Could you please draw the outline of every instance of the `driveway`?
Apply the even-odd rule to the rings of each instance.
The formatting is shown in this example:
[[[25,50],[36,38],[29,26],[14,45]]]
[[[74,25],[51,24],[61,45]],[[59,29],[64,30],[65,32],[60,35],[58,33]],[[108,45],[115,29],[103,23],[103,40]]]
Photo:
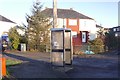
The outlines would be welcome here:
[[[74,56],[73,64],[71,66],[59,67],[55,67],[51,65],[49,61],[50,61],[49,53],[17,53],[8,53],[6,54],[5,54],[7,59],[8,58],[17,59],[23,61],[23,63],[19,65],[15,66],[12,66],[8,69],[12,70],[12,76],[16,77],[17,78],[118,78],[118,56],[116,55],[101,55],[103,54],[90,55]]]

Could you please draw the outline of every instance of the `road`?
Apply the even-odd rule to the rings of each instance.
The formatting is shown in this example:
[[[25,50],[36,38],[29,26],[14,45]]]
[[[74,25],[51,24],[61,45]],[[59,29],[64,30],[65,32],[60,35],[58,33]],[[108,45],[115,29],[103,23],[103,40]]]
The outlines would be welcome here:
[[[92,55],[94,56],[83,57],[79,56],[79,57],[74,58],[73,67],[74,65],[74,70],[68,73],[70,74],[67,74],[72,77],[70,78],[77,78],[75,77],[80,78],[117,78],[118,76],[118,58],[114,56],[114,59],[113,57],[109,57],[101,55]]]
[[[8,53],[4,55],[6,55],[6,58],[15,59],[23,61],[24,62],[20,65],[14,66],[9,67],[10,70],[12,70],[12,74],[11,75],[17,78],[118,78],[118,55],[114,54],[108,55],[103,55],[99,54],[93,55],[81,55],[77,56],[75,55],[73,60],[73,64],[71,66],[59,67],[55,67],[50,64],[50,54],[48,53],[16,53]]]

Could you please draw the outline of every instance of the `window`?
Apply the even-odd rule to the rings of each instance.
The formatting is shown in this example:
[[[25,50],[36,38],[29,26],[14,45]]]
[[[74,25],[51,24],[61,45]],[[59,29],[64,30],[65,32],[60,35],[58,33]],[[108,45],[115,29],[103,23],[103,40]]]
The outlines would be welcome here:
[[[82,35],[82,38],[85,38],[85,35]]]
[[[118,31],[120,31],[118,27],[117,30]]]
[[[116,28],[114,28],[113,31],[116,31]]]
[[[86,21],[84,21],[84,27],[86,27]]]
[[[119,36],[117,35],[119,34],[115,33],[115,37]]]
[[[69,25],[76,26],[77,24],[77,20],[75,20],[69,19]]]

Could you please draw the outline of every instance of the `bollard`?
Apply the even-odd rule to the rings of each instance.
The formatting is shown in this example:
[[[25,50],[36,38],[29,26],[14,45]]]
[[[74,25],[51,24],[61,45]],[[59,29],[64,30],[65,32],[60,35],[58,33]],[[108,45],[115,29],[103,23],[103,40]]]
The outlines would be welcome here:
[[[3,54],[0,54],[0,78],[2,78],[6,76],[6,58],[1,55]]]
[[[4,57],[2,57],[2,77],[6,76],[6,58]]]
[[[2,55],[0,53],[0,80],[2,79]]]

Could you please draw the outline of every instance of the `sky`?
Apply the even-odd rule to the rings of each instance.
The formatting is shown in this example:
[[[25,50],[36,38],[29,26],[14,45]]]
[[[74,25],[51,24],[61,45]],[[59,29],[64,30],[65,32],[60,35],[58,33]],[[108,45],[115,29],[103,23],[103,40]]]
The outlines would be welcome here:
[[[98,1],[94,0],[57,0],[57,8],[68,9],[72,8],[76,11],[92,18],[100,25],[100,24],[104,27],[109,28],[118,26],[118,1],[120,0],[96,0]],[[37,0],[0,0],[0,15],[2,15],[17,23],[18,25],[22,25],[22,23],[27,24],[25,17],[27,13],[28,14],[31,15],[31,11],[33,3]],[[45,7],[52,8],[53,0],[39,0],[43,6],[43,10]]]

